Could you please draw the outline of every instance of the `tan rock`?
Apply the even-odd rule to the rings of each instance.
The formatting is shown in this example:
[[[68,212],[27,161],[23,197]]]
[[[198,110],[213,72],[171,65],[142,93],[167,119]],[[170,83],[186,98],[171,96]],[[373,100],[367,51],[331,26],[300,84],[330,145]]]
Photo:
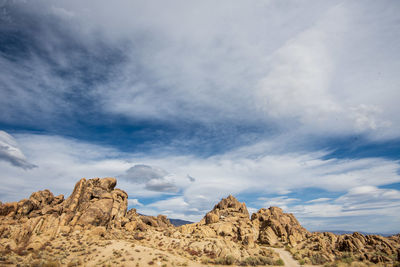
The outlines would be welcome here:
[[[217,214],[213,213],[208,213],[207,215],[206,213],[205,220],[206,224],[210,224],[217,223],[219,220],[219,216]]]
[[[272,246],[278,243],[278,238],[277,236],[271,227],[266,227],[260,231],[260,234],[259,239],[260,243],[270,245]]]
[[[90,231],[90,235],[96,236],[100,236],[104,237],[106,233],[107,230],[106,229],[104,226],[96,226],[98,227],[95,227]]]
[[[127,223],[126,223],[124,227],[126,230],[131,231],[135,231],[137,227],[137,222],[135,221],[131,221]]]
[[[113,250],[112,254],[119,255],[119,251],[114,251],[115,241],[133,242],[130,247],[138,246],[137,251],[151,250],[156,247],[165,252],[169,251],[191,259],[200,260],[203,256],[212,264],[228,258],[240,263],[247,258],[254,259],[277,259],[277,255],[264,246],[287,245],[296,259],[303,259],[305,263],[322,264],[336,260],[351,254],[353,258],[370,263],[392,266],[400,256],[400,235],[385,237],[355,233],[351,235],[335,235],[331,233],[311,233],[302,227],[293,214],[284,213],[282,209],[275,207],[261,209],[250,218],[245,204],[240,202],[232,196],[223,199],[199,222],[174,228],[165,215],[149,216],[138,214],[135,209],[127,210],[127,193],[115,187],[117,181],[113,178],[81,179],[76,185],[71,195],[65,201],[63,195],[55,197],[49,190],[35,192],[27,199],[12,203],[0,203],[0,254],[11,265],[28,265],[32,263],[25,254],[27,250],[42,250],[41,253],[66,246],[73,248],[67,253],[78,253],[60,263],[65,265],[75,256],[88,256],[81,262],[86,264],[92,251],[82,251],[86,246],[95,245],[96,249],[103,248],[110,253],[109,244]],[[64,243],[52,246],[48,245],[60,239]],[[11,256],[10,250],[23,255],[17,257]],[[31,252],[36,257],[38,252]]]

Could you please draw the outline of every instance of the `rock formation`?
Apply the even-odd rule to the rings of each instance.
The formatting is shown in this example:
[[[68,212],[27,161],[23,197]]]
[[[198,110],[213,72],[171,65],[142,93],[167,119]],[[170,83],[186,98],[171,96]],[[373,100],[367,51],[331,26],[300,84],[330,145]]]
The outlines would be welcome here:
[[[141,215],[134,209],[127,211],[127,193],[115,188],[117,180],[113,178],[81,179],[76,185],[71,195],[65,200],[63,195],[55,196],[48,190],[35,192],[27,199],[10,203],[0,203],[0,264],[30,266],[32,259],[49,258],[57,262],[56,266],[80,259],[87,263],[97,258],[84,256],[98,250],[107,256],[107,245],[124,244],[123,246],[141,246],[147,250],[167,251],[170,256],[177,253],[182,257],[198,263],[253,265],[273,265],[280,264],[278,254],[267,247],[286,247],[293,255],[295,259],[306,264],[321,264],[339,262],[348,264],[353,261],[391,265],[399,264],[400,256],[400,235],[385,237],[374,235],[364,235],[357,233],[342,235],[337,235],[330,233],[311,233],[301,226],[293,214],[284,213],[279,207],[262,208],[250,217],[245,204],[239,202],[233,195],[223,199],[197,223],[174,227],[166,217],[160,214],[156,217]],[[113,253],[112,258],[121,255]],[[75,246],[83,246],[79,251]],[[133,258],[128,265],[134,262]]]
[[[55,197],[49,190],[39,191],[32,194],[29,199],[25,199],[18,202],[6,203],[0,206],[0,238],[8,238],[8,241],[0,243],[0,249],[40,249],[46,242],[55,237],[60,233],[68,233],[73,229],[78,229],[84,227],[98,226],[113,227],[120,227],[126,214],[127,206],[127,194],[123,191],[119,189],[114,189],[116,182],[116,178],[106,178],[102,179],[96,178],[91,180],[82,179],[77,183],[70,197],[65,200],[63,195]]]
[[[253,213],[251,217],[254,226],[259,229],[258,241],[262,244],[272,245],[271,246],[280,244],[280,245],[288,243],[292,246],[294,246],[299,242],[303,240],[306,236],[310,234],[306,229],[302,227],[293,214],[283,213],[282,209],[275,207],[270,207],[269,209],[261,208],[257,213]]]

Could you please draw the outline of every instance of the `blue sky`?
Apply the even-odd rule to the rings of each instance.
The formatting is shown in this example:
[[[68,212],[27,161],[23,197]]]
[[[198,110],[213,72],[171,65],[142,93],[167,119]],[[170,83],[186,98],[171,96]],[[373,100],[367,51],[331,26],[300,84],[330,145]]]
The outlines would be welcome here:
[[[109,176],[118,177],[118,187],[128,192],[130,206],[146,214],[165,214],[170,217],[197,221],[221,198],[231,194],[246,202],[250,212],[273,204],[295,214],[309,230],[353,230],[373,232],[400,232],[400,80],[400,54],[398,50],[400,43],[399,1],[202,1],[194,4],[183,1],[59,1],[41,0],[32,2],[16,0],[0,2],[0,201],[14,201],[29,197],[31,192],[47,188],[55,193],[69,195],[77,179]]]

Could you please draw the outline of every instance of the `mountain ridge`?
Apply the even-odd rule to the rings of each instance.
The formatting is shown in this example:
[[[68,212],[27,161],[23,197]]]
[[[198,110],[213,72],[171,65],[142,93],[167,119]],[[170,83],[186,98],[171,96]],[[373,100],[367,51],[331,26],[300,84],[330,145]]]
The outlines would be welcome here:
[[[400,235],[385,237],[377,235],[363,235],[357,232],[351,234],[337,235],[327,232],[310,232],[300,224],[293,214],[285,213],[278,207],[262,208],[250,216],[246,206],[231,195],[217,203],[212,210],[205,214],[200,222],[175,227],[165,215],[148,216],[137,213],[136,209],[127,210],[128,193],[115,187],[117,183],[116,178],[104,178],[82,179],[77,182],[70,196],[65,200],[63,195],[55,196],[48,190],[36,191],[27,199],[16,202],[0,203],[0,253],[5,256],[0,257],[0,263],[20,264],[24,263],[29,264],[34,257],[49,259],[62,265],[77,259],[95,265],[96,258],[88,255],[95,249],[104,255],[110,252],[110,246],[126,250],[126,246],[140,246],[142,251],[154,251],[146,254],[149,258],[156,251],[165,253],[169,257],[176,259],[176,253],[188,261],[190,266],[198,266],[205,262],[214,264],[229,263],[239,265],[277,265],[280,256],[272,247],[285,247],[301,263],[318,265],[345,261],[350,255],[352,260],[365,263],[394,264],[400,260]],[[123,265],[122,258],[120,262],[112,253],[114,265]],[[139,263],[137,259],[129,260],[124,257],[126,264]],[[75,250],[76,244],[80,244],[83,250]],[[130,249],[128,253],[137,253]],[[65,247],[70,248],[65,253]]]

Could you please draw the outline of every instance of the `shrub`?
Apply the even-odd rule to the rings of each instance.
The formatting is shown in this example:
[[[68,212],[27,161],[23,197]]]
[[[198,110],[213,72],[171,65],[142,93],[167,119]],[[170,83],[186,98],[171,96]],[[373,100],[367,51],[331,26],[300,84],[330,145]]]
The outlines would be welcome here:
[[[272,258],[266,257],[259,257],[260,263],[266,265],[274,265],[274,262]]]
[[[257,258],[253,257],[248,257],[243,261],[242,260],[241,265],[248,266],[248,265],[253,266],[254,266],[258,265],[258,261]]]
[[[214,260],[215,265],[216,264],[225,265],[233,265],[231,264],[235,263],[236,259],[232,256],[230,255],[226,255],[228,256],[218,258]]]
[[[343,263],[350,264],[354,261],[353,257],[350,255],[345,255],[345,256],[341,258],[341,260]]]
[[[300,265],[304,265],[305,264],[305,260],[304,259],[300,259],[299,262]]]
[[[327,261],[322,255],[318,254],[313,254],[315,255],[312,255],[310,259],[312,264],[315,265],[321,265],[327,262]]]
[[[233,256],[229,255],[228,254],[225,258],[225,264],[228,265],[232,265],[236,260]]]
[[[259,256],[257,257],[249,257],[244,260],[241,262],[240,263],[241,266],[249,266],[266,265],[279,265],[276,260],[275,263],[272,258],[267,257],[263,256]]]
[[[285,265],[283,260],[281,258],[279,259],[275,262],[275,265],[280,266],[284,266]]]
[[[208,264],[209,263],[209,259],[207,258],[202,258],[201,261],[202,264]]]

